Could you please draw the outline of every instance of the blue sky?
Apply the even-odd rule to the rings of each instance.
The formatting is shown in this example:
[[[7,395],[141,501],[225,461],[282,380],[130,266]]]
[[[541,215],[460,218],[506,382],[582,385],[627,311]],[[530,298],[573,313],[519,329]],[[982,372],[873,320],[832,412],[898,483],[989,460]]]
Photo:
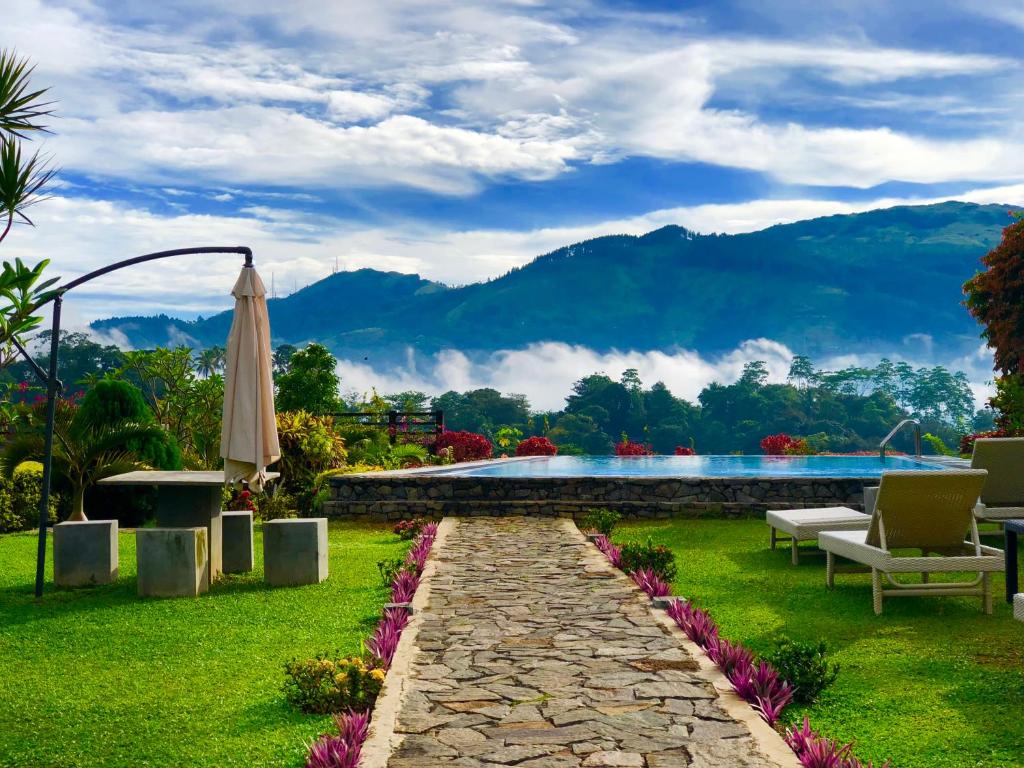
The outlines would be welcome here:
[[[51,257],[60,273],[71,276],[120,257],[189,244],[250,244],[267,281],[272,273],[280,294],[322,277],[335,267],[395,269],[457,284],[493,277],[557,246],[599,234],[646,231],[671,222],[703,231],[744,231],[790,220],[906,202],[953,198],[1005,203],[1024,202],[1024,76],[1024,2],[860,1],[604,2],[347,2],[214,0],[149,3],[90,0],[5,0],[0,45],[12,47],[37,62],[36,83],[49,86],[59,112],[44,148],[62,169],[54,197],[35,209],[36,229],[20,228],[4,244],[4,256]],[[151,269],[119,273],[73,302],[78,318],[161,311],[186,316],[226,306],[235,263],[195,259]]]

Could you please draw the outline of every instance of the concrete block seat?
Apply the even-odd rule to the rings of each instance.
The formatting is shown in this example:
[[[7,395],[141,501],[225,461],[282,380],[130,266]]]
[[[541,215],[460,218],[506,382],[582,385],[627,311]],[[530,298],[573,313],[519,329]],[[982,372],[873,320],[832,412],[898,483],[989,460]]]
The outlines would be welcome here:
[[[54,526],[54,581],[57,586],[72,587],[113,583],[118,578],[119,564],[118,539],[118,522],[114,520],[91,520],[87,521],[65,521]]]
[[[293,586],[319,583],[328,578],[328,551],[327,518],[299,518],[295,519],[276,519],[263,523],[263,534],[265,581],[269,584],[277,586]]]
[[[209,590],[209,545],[208,530],[204,525],[186,528],[139,528],[136,532],[136,541],[138,568],[138,595],[143,596],[167,597],[186,596],[196,596]]]
[[[1013,608],[1014,618],[1019,621],[1024,622],[1024,593],[1019,593],[1014,596],[1013,603]]]
[[[224,573],[244,573],[252,570],[254,558],[253,543],[253,515],[251,511],[225,511],[221,513],[222,553],[222,565]]]
[[[777,541],[791,541],[792,563],[796,566],[799,562],[798,542],[816,540],[822,531],[867,530],[870,524],[871,516],[846,507],[827,507],[825,508],[778,510],[766,512],[766,521],[771,529],[771,549],[776,549]],[[779,539],[778,531],[788,534],[789,539]]]

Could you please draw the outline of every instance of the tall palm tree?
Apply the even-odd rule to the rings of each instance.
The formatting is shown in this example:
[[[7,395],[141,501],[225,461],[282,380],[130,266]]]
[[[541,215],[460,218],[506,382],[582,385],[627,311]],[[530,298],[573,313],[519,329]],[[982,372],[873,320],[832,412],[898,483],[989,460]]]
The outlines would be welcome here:
[[[161,436],[161,428],[157,425],[132,422],[96,423],[84,416],[79,409],[62,402],[58,405],[55,424],[52,466],[54,474],[65,479],[72,488],[72,513],[68,520],[77,521],[87,520],[84,510],[84,495],[86,490],[103,478],[145,467],[128,446]],[[9,478],[21,462],[42,459],[44,451],[43,430],[36,424],[34,429],[21,432],[5,445],[0,456],[0,469]]]
[[[200,352],[196,358],[196,369],[200,376],[207,378],[216,372],[217,364],[217,354],[215,348],[211,347]]]

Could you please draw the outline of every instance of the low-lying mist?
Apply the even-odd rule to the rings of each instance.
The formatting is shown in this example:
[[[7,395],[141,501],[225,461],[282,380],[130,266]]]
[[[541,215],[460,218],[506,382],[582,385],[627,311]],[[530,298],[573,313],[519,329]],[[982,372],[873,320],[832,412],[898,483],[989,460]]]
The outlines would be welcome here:
[[[375,388],[381,394],[417,389],[432,396],[450,390],[461,391],[489,387],[501,392],[526,395],[533,410],[561,410],[574,382],[589,374],[602,371],[616,380],[626,368],[635,368],[646,386],[662,380],[675,395],[695,402],[699,392],[712,382],[727,384],[737,381],[745,364],[756,359],[766,362],[770,383],[784,383],[795,353],[784,344],[764,338],[744,341],[735,350],[710,358],[689,350],[659,351],[613,351],[604,353],[585,347],[556,342],[536,343],[521,349],[497,351],[479,359],[450,348],[428,357],[409,352],[403,365],[376,368],[363,362],[341,359],[338,368],[344,391],[363,394]],[[991,353],[982,346],[970,354],[950,354],[945,356],[924,344],[920,356],[862,353],[813,360],[819,369],[832,370],[858,365],[874,365],[883,357],[906,361],[914,367],[940,365],[967,373],[979,408],[991,392]]]

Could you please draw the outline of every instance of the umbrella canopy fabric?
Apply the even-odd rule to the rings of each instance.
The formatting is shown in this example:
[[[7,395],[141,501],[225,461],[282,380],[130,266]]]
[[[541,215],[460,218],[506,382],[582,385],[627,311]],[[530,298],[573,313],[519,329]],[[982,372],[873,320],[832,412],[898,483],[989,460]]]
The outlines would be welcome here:
[[[275,417],[269,323],[264,284],[253,267],[244,267],[232,291],[236,301],[233,319],[227,343],[221,449],[225,465],[225,482],[231,484],[247,480],[254,490],[262,489],[266,466],[281,458]]]

